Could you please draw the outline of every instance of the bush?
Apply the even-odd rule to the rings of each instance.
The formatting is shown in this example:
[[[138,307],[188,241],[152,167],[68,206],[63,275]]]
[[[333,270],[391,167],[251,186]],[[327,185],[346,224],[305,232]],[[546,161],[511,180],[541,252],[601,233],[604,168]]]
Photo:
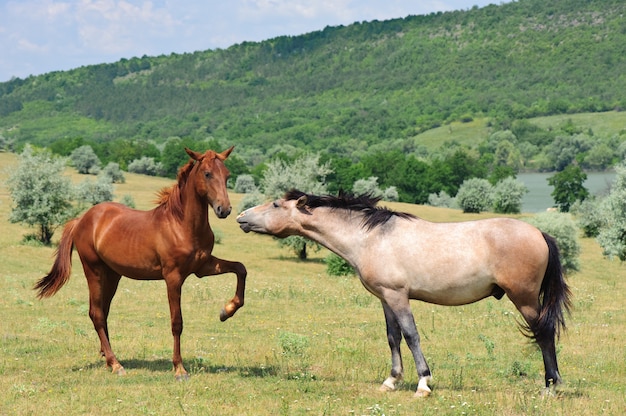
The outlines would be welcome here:
[[[98,174],[101,176],[105,176],[109,178],[112,183],[125,183],[125,178],[123,173],[118,163],[114,162],[109,162],[103,170]]]
[[[512,177],[508,177],[499,181],[495,186],[493,190],[493,208],[496,213],[511,214],[516,214],[521,212],[523,198],[526,193],[528,193],[528,188],[521,182]]]
[[[442,190],[438,193],[433,193],[429,194],[427,204],[436,207],[452,208],[455,204],[455,199]]]
[[[378,178],[373,176],[366,179],[359,179],[354,182],[352,190],[354,194],[359,195],[369,195],[372,197],[382,197],[383,191],[379,188],[378,183]]]
[[[493,187],[486,179],[476,178],[470,178],[463,182],[458,191],[456,198],[458,204],[464,213],[479,213],[488,210],[492,204]]]
[[[534,225],[542,231],[552,236],[556,239],[560,252],[560,256],[564,271],[575,271],[579,270],[579,260],[580,246],[578,242],[578,229],[571,215],[566,213],[550,212],[538,214],[526,221]]]
[[[396,187],[395,186],[391,186],[383,191],[383,193],[382,197],[384,201],[395,202],[399,201],[399,195]]]
[[[139,159],[133,160],[128,166],[128,171],[134,173],[143,174],[151,176],[155,176],[159,175],[164,174],[165,171],[162,164],[160,162],[156,163],[154,158],[144,156]]]
[[[121,197],[120,202],[122,204],[134,209],[136,206],[134,199],[130,194],[126,194]]]
[[[265,198],[260,192],[256,191],[257,192],[246,194],[242,199],[238,207],[238,214],[248,209],[261,204],[264,202]]]
[[[610,258],[617,257],[622,261],[626,261],[626,160],[616,167],[616,177],[609,195],[604,199],[600,205],[600,211],[603,216],[603,221],[602,226],[598,234],[598,241],[603,249],[603,253]]]
[[[112,201],[114,196],[113,191],[113,185],[109,178],[105,176],[99,176],[97,180],[95,181],[88,179],[77,185],[75,191],[79,205],[84,205],[90,207],[102,202]]]
[[[74,149],[70,155],[70,159],[73,166],[77,169],[78,173],[83,174],[98,174],[100,170],[101,163],[98,157],[95,153],[91,146],[85,145]]]
[[[585,237],[597,237],[600,231],[605,219],[601,211],[600,203],[596,198],[592,197],[593,198],[588,198],[583,201],[577,201],[571,206],[570,211],[577,218],[579,227],[583,230]]]
[[[248,174],[242,174],[237,177],[235,184],[234,191],[238,193],[242,193],[246,194],[258,192],[258,189],[255,183],[253,176]]]
[[[324,260],[327,266],[327,274],[331,276],[342,276],[351,275],[355,274],[355,271],[351,265],[341,257],[334,253],[330,253]]]

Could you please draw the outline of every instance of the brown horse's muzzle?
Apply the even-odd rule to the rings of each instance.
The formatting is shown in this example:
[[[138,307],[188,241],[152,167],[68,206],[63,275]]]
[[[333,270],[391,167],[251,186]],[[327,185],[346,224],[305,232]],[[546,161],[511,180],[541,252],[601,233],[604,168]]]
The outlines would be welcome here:
[[[217,217],[222,219],[228,217],[232,210],[232,208],[229,204],[228,206],[217,205],[214,207],[214,211],[217,216]]]

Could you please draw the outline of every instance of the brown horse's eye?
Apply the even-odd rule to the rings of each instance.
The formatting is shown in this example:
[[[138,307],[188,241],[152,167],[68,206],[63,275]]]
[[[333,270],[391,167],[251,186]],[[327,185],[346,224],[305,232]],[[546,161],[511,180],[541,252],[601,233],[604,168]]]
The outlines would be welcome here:
[[[274,201],[273,203],[273,207],[276,208],[280,207],[279,206],[278,202]]]
[[[206,179],[211,179],[212,175],[210,172],[204,172],[204,175]]]

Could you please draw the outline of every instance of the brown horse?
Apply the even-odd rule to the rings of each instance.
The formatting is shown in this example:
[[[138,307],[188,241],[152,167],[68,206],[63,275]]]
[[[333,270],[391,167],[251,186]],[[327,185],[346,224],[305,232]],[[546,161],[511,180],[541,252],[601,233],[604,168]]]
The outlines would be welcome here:
[[[518,220],[502,218],[454,223],[432,223],[407,214],[376,207],[378,199],[365,196],[315,196],[292,190],[282,199],[248,209],[240,214],[237,220],[243,230],[283,237],[299,235],[318,242],[346,260],[354,267],[366,289],[381,300],[386,321],[392,366],[390,375],[381,386],[381,390],[394,390],[403,373],[400,345],[403,335],[413,355],[419,377],[416,396],[427,396],[431,391],[428,385],[431,373],[421,350],[419,337],[409,303],[410,298],[448,306],[468,304],[493,295],[499,300],[505,293],[527,321],[526,333],[538,343],[543,355],[546,389],[560,382],[554,340],[565,325],[563,309],[569,309],[570,292],[564,279],[555,240],[529,224]]]
[[[69,221],[64,228],[51,272],[34,285],[40,298],[53,296],[70,278],[72,250],[75,246],[81,260],[88,285],[90,302],[89,315],[100,340],[101,352],[113,373],[125,374],[125,370],[111,350],[107,322],[111,302],[116,292],[121,276],[142,280],[165,280],[170,309],[172,334],[174,339],[173,360],[175,375],[178,380],[188,378],[180,353],[180,338],[183,328],[181,309],[181,288],[186,278],[192,273],[200,277],[231,272],[237,275],[237,286],[234,298],[224,306],[220,317],[223,322],[233,315],[244,303],[245,281],[247,273],[243,264],[213,257],[214,235],[209,225],[208,206],[212,206],[217,217],[224,218],[230,214],[231,207],[226,188],[229,172],[223,163],[234,147],[220,153],[208,150],[204,154],[185,149],[192,159],[181,168],[175,185],[160,192],[159,205],[150,211],[135,210],[120,204],[109,202],[96,205],[79,218]]]

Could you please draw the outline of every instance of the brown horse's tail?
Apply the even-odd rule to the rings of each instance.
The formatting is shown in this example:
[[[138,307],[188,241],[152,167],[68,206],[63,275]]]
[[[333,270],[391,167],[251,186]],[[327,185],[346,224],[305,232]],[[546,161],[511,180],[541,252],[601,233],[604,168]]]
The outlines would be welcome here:
[[[540,344],[547,342],[553,342],[555,337],[559,338],[561,329],[566,329],[564,310],[569,313],[571,305],[571,292],[564,278],[562,265],[560,259],[560,255],[558,247],[554,238],[543,232],[543,236],[549,248],[549,256],[547,268],[541,285],[539,297],[540,305],[539,315],[536,321],[529,326],[533,337]]]
[[[71,258],[73,247],[73,231],[78,219],[73,219],[66,224],[56,252],[56,259],[49,274],[40,279],[35,285],[33,289],[38,291],[37,298],[51,297],[68,281],[71,273]]]

